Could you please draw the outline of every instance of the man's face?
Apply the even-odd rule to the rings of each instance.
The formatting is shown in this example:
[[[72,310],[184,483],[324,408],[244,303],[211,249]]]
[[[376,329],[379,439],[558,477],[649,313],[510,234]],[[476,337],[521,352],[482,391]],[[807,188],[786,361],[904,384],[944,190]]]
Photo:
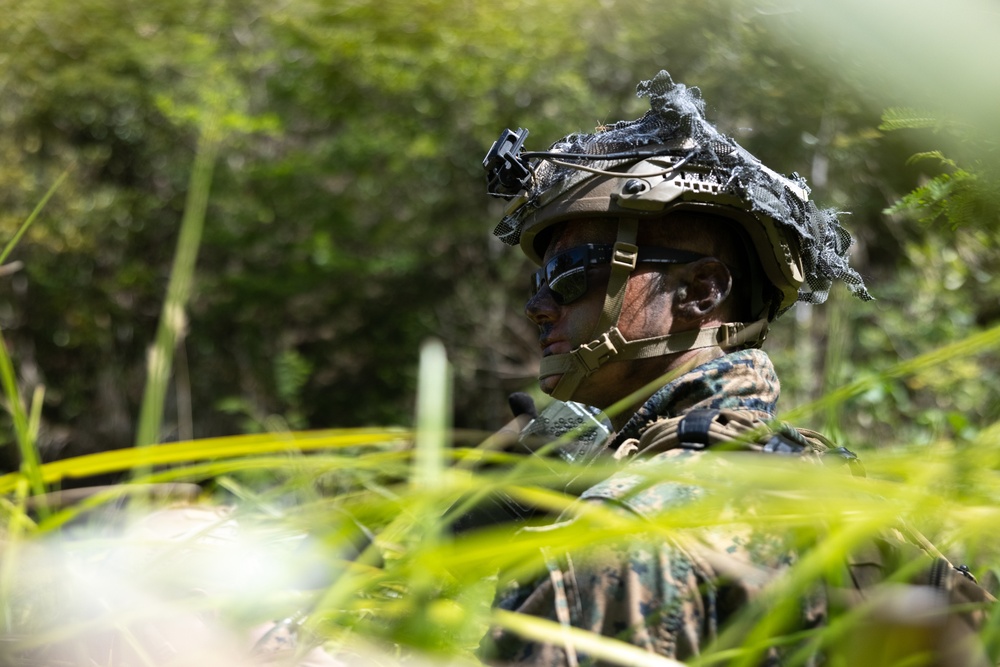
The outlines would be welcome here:
[[[526,314],[539,328],[539,341],[543,356],[572,352],[582,344],[589,343],[605,332],[595,330],[603,308],[611,266],[604,264],[587,269],[587,290],[582,297],[565,305],[557,304],[549,287],[544,285],[526,304]],[[626,340],[660,336],[670,332],[673,324],[671,279],[668,268],[665,283],[661,282],[664,270],[649,267],[645,268],[640,264],[629,279],[618,327]],[[652,359],[609,362],[583,380],[571,399],[603,409],[659,377],[670,369],[673,359],[669,357],[657,357]],[[557,227],[544,254],[543,262],[547,262],[559,253],[588,243],[613,244],[617,234],[617,222],[612,220],[570,221]],[[544,392],[551,393],[562,375],[541,378],[540,387]]]

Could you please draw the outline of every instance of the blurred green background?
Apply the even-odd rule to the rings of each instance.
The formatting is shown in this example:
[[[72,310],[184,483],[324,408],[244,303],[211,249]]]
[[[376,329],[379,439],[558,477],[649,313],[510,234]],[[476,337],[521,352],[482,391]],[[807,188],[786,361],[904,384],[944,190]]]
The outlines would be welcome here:
[[[803,418],[853,447],[968,439],[1000,418],[998,354],[989,348],[905,377],[881,377],[880,370],[998,324],[1000,317],[997,240],[1000,217],[1000,41],[1000,7],[988,1],[624,0],[368,1],[3,0],[0,25],[0,241],[6,243],[61,173],[69,175],[0,271],[0,323],[26,396],[45,385],[39,446],[45,460],[133,444],[146,373],[146,356],[155,336],[200,133],[210,126],[220,140],[191,298],[160,435],[163,441],[270,429],[409,424],[413,419],[419,344],[430,336],[443,340],[455,372],[455,426],[489,430],[508,420],[507,393],[533,387],[538,355],[535,334],[522,312],[528,266],[518,251],[504,247],[490,236],[504,204],[485,195],[481,159],[502,128],[528,127],[530,148],[541,149],[561,136],[643,113],[634,85],[661,70],[703,91],[710,119],[777,171],[806,175],[818,203],[851,213],[844,223],[858,239],[853,260],[878,301],[858,303],[839,290],[824,307],[797,307],[778,321],[768,345],[784,381],[784,410],[806,404],[845,383],[871,377],[867,391]],[[1,430],[9,442],[6,470],[18,466],[11,428]]]

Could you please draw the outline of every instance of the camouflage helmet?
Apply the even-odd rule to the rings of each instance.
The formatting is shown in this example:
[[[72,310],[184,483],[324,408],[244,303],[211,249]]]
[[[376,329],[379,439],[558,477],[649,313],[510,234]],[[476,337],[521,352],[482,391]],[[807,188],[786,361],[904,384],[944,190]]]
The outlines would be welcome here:
[[[835,211],[819,209],[810,199],[806,181],[796,174],[782,177],[705,120],[705,106],[699,90],[674,83],[665,70],[638,85],[637,94],[650,100],[650,109],[640,118],[601,127],[593,133],[568,135],[543,152],[527,152],[522,147],[528,131],[504,131],[484,160],[490,194],[511,200],[494,234],[507,245],[519,245],[529,258],[540,265],[547,241],[546,231],[559,222],[598,217],[635,222],[659,220],[677,211],[696,211],[731,220],[751,258],[751,311],[755,335],[731,336],[732,331],[712,332],[707,336],[693,332],[685,339],[689,349],[723,341],[730,347],[760,344],[769,323],[796,302],[823,303],[834,280],[841,279],[858,298],[871,299],[860,276],[849,266],[847,257],[852,238],[840,225]],[[568,363],[548,359],[554,373],[565,370]],[[610,358],[620,357],[620,348],[629,341],[619,340]],[[623,237],[624,222],[620,222],[619,243],[636,240]],[[675,352],[681,343],[676,339],[664,349]],[[599,363],[591,362],[583,373],[592,372]]]
[[[528,177],[510,187],[511,158],[518,158],[517,151],[503,153],[503,135],[491,151],[493,171],[490,176],[490,193],[513,200],[493,233],[508,245],[518,245],[537,264],[544,252],[543,231],[566,219],[626,216],[657,219],[677,210],[697,210],[735,221],[746,233],[770,283],[778,291],[770,320],[798,301],[818,303],[825,301],[833,281],[841,278],[855,295],[870,300],[861,277],[848,264],[847,253],[853,239],[840,225],[835,211],[818,209],[810,199],[805,179],[793,173],[789,178],[776,173],[706,120],[700,90],[674,83],[667,71],[660,71],[652,80],[639,83],[636,94],[650,99],[651,109],[641,118],[602,127],[592,134],[572,134],[556,141],[546,153],[519,153]],[[498,151],[507,159],[496,160]]]

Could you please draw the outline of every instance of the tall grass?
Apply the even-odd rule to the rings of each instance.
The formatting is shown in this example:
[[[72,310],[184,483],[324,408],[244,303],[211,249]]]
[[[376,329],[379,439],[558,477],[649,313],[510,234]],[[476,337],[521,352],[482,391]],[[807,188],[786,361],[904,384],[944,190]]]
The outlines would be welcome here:
[[[665,540],[684,541],[704,530],[748,525],[763,531],[795,535],[804,548],[801,560],[748,607],[717,655],[706,653],[699,665],[755,655],[754,647],[782,642],[783,622],[820,581],[839,577],[844,555],[903,519],[932,538],[944,552],[966,557],[980,576],[996,566],[997,552],[991,539],[1000,524],[996,470],[1000,455],[996,437],[983,437],[967,451],[979,464],[965,471],[948,444],[918,451],[902,448],[866,457],[868,478],[856,478],[839,471],[766,457],[748,458],[734,454],[723,478],[712,464],[656,469],[657,480],[698,484],[710,491],[704,498],[643,523],[595,508],[574,509],[573,498],[553,490],[570,470],[554,462],[484,454],[469,446],[440,450],[444,461],[477,457],[520,469],[516,481],[504,469],[450,474],[444,465],[434,486],[415,482],[423,453],[413,450],[413,432],[352,431],[241,437],[154,446],[42,465],[38,473],[49,484],[78,469],[93,474],[168,462],[171,466],[35,522],[16,505],[27,492],[26,476],[19,472],[0,479],[3,489],[14,501],[5,505],[4,598],[7,608],[6,664],[24,664],[71,639],[94,638],[100,630],[139,634],[140,621],[163,622],[161,606],[129,605],[120,590],[154,591],[156,601],[195,614],[210,608],[242,636],[257,624],[280,618],[299,618],[311,636],[348,655],[372,644],[399,657],[428,655],[471,663],[478,637],[493,623],[533,638],[563,637],[586,652],[617,664],[673,664],[610,639],[558,631],[545,621],[489,609],[498,570],[528,572],[540,567],[540,548],[574,548],[651,533]],[[449,537],[440,508],[487,486],[558,512],[574,512],[578,520],[553,544],[551,535],[495,527]],[[232,509],[172,533],[149,530],[150,515],[130,517],[107,507],[150,482],[182,481],[229,489]],[[832,645],[847,629],[833,625],[789,640]],[[71,613],[89,594],[101,602],[102,614],[78,617]],[[597,465],[587,472],[596,480],[613,472],[613,465]],[[358,543],[358,522],[373,531],[374,541]],[[104,583],[98,593],[82,584],[81,575]],[[220,501],[206,494],[200,502],[207,506]]]
[[[26,409],[21,393],[17,385],[15,370],[0,329],[0,382],[6,402],[6,407],[13,420],[15,438],[18,444],[23,473],[34,495],[44,493],[45,488],[38,470],[39,462],[36,440],[41,412],[42,401],[44,396],[42,387],[35,391],[29,409]],[[68,175],[69,171],[64,171],[50,187],[14,235],[5,245],[0,255],[0,267],[5,262],[20,240],[37,219],[42,210]]]
[[[164,402],[173,367],[173,358],[178,342],[182,340],[187,326],[186,310],[194,278],[196,261],[204,225],[213,171],[221,140],[211,122],[200,134],[193,167],[190,175],[187,199],[181,224],[166,296],[160,316],[155,341],[148,354],[146,382],[136,436],[135,445],[139,447],[159,442]]]
[[[227,622],[211,630],[237,643],[259,624],[286,617],[333,653],[390,664],[421,659],[474,664],[476,643],[491,623],[535,639],[568,641],[612,664],[677,665],[609,638],[553,627],[551,622],[490,609],[498,572],[539,572],[541,548],[578,548],[646,533],[671,542],[695,539],[700,531],[744,526],[794,537],[802,556],[784,577],[769,585],[700,664],[754,664],[759,647],[785,642],[792,646],[835,646],[857,631],[850,616],[824,628],[786,637],[785,622],[821,581],[838,581],[845,555],[874,536],[904,521],[987,578],[999,560],[993,537],[1000,527],[1000,428],[989,430],[961,450],[948,441],[917,449],[904,446],[863,453],[869,476],[860,479],[835,468],[733,453],[723,475],[715,462],[656,468],[655,479],[702,486],[708,494],[645,523],[595,508],[580,508],[560,488],[565,476],[581,472],[559,461],[480,450],[479,438],[447,429],[447,365],[439,346],[431,343],[423,353],[417,430],[363,429],[239,436],[155,445],[49,463],[0,477],[6,538],[2,575],[7,641],[0,646],[7,664],[33,664],[71,643],[90,648],[109,633],[135,647],[144,647],[143,623],[166,624],[185,612],[200,618],[207,609]],[[578,517],[554,546],[551,535],[497,526],[453,537],[445,524],[446,509],[458,499],[486,489],[503,491],[520,500]],[[137,517],[117,508],[124,497],[170,481],[201,484],[200,506],[232,508],[175,529],[156,528],[156,521],[173,510],[146,507]],[[71,476],[146,469],[146,474],[40,519],[25,507],[31,477],[50,487]],[[886,372],[899,374],[995,344],[995,331]],[[616,471],[615,463],[598,463],[584,471],[594,482]],[[988,626],[986,639],[992,646],[996,629]],[[850,385],[829,400],[857,391]],[[356,529],[359,524],[371,531],[371,540]],[[190,647],[192,663],[204,657]]]

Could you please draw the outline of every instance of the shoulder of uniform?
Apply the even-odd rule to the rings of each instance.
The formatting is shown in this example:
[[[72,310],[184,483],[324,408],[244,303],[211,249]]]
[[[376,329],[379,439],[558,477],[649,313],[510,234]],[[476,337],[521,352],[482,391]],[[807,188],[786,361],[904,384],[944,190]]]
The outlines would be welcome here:
[[[854,474],[863,474],[860,461],[855,454],[818,432],[793,426],[784,422],[763,420],[753,412],[723,409],[697,409],[679,416],[653,420],[641,431],[638,438],[627,440],[619,446],[615,457],[625,461],[640,457],[644,458],[676,450],[697,451],[711,449],[718,451],[749,451],[807,458],[848,465]]]

